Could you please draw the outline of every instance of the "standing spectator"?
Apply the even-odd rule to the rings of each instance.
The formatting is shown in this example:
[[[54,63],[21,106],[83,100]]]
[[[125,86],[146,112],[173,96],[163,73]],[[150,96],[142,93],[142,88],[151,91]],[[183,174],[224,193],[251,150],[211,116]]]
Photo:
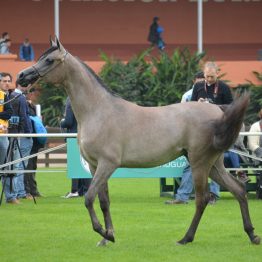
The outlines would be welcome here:
[[[30,194],[35,197],[41,197],[41,195],[37,187],[37,183],[36,178],[35,179],[36,173],[34,172],[32,173],[25,173],[24,177],[25,189],[27,194]],[[32,116],[36,116],[36,106],[35,106],[30,98],[30,93],[28,93],[27,96],[27,100],[29,111],[29,115]],[[33,145],[31,150],[30,155],[38,153],[39,149],[43,147],[44,145],[39,143],[36,137],[34,137],[33,140]],[[37,156],[33,157],[28,160],[28,164],[26,170],[36,170],[37,168]],[[35,133],[34,126],[33,128],[33,132]]]
[[[204,67],[204,71],[205,81],[196,83],[193,90],[191,101],[207,102],[219,105],[229,104],[233,101],[232,94],[230,90],[229,86],[222,81],[218,80],[218,73],[219,71],[217,65],[213,62],[207,62]],[[209,203],[214,204],[219,197],[220,189],[219,185],[213,181],[211,181],[210,186],[210,199]]]
[[[228,86],[223,82],[218,79],[218,69],[216,64],[212,62],[206,62],[204,69],[204,74],[205,80],[196,82],[193,88],[192,96],[191,101],[207,102],[216,104],[221,105],[226,104],[230,104],[233,100],[231,92]],[[192,175],[191,168],[190,170],[188,166],[184,171],[180,187],[179,188],[177,196],[176,195],[177,199],[173,200],[166,201],[167,204],[182,204],[187,203],[190,195],[193,188]],[[211,180],[210,187],[210,197],[209,204],[215,204],[219,197],[220,189],[219,185],[215,182]],[[189,99],[184,97],[184,100]]]
[[[11,44],[11,40],[9,36],[8,32],[3,32],[2,34],[2,38],[0,40],[0,54],[8,54],[10,53],[9,48]]]
[[[160,50],[163,50],[165,46],[164,41],[162,39],[161,35],[164,30],[163,29],[160,25],[159,27],[158,21],[160,20],[159,17],[154,17],[153,20],[152,24],[150,26],[149,31],[148,40],[151,44],[152,47],[156,45]]]
[[[28,38],[25,38],[24,43],[20,45],[19,52],[19,56],[21,61],[33,61],[34,59],[34,51],[31,43],[30,43]]]
[[[262,158],[262,136],[248,136],[248,145],[250,150],[254,153],[256,157]],[[249,132],[262,132],[262,108],[261,108],[258,114],[260,120],[252,124]]]
[[[3,186],[5,183],[4,191],[7,203],[14,204],[18,204],[20,203],[18,199],[18,177],[19,176],[15,175],[11,177],[9,176],[5,176],[3,180]],[[7,97],[8,92],[11,87],[12,83],[12,76],[8,73],[1,73],[1,84],[0,86],[2,91],[5,92],[5,93]],[[6,159],[7,147],[8,149],[9,142],[7,138],[3,138],[1,136],[1,140],[5,139],[4,146],[1,150],[1,160],[3,163]],[[14,113],[11,106],[11,100],[10,102],[5,104],[4,107],[9,108],[8,118],[10,119],[12,115],[13,117]],[[15,151],[16,148],[9,148],[9,150],[13,150],[14,149],[13,154],[14,152],[14,158],[16,159],[15,153],[16,155],[17,150]],[[10,126],[9,127],[9,132],[14,127]],[[3,111],[0,115],[2,118],[1,114],[7,113]],[[15,168],[18,165],[14,165]],[[5,150],[5,155],[4,153]]]
[[[83,179],[72,179],[71,190],[72,191],[68,193],[63,197],[66,198],[70,198],[74,197],[83,196],[87,191],[91,183],[92,179],[90,178],[87,178]],[[73,112],[72,109],[70,101],[68,97],[66,101],[65,118],[61,120],[61,128],[66,128],[68,133],[77,133],[77,122]]]
[[[8,121],[11,117],[13,111],[10,105],[10,103],[8,103],[8,97],[1,84],[6,82],[4,81],[9,81],[8,77],[5,76],[5,73],[2,79],[2,74],[0,74],[0,133],[7,133],[8,123]],[[0,165],[4,164],[6,158],[9,141],[7,137],[0,137]],[[20,202],[15,199],[10,198],[8,203],[17,204]],[[0,179],[2,179],[3,186],[7,182],[8,178],[5,176],[1,177],[0,175]],[[10,177],[9,179],[9,185],[10,183]]]
[[[176,194],[175,199],[165,201],[165,204],[187,204],[193,189],[192,171],[190,166],[189,164],[184,168],[183,172],[180,185],[178,189]],[[195,74],[192,88],[185,93],[182,97],[181,102],[182,103],[191,101],[192,94],[193,90],[195,84],[201,81],[204,81],[204,74],[203,72],[199,72]]]
[[[191,101],[191,99],[193,91],[194,85],[198,82],[203,81],[205,80],[204,75],[205,74],[201,71],[199,72],[197,72],[194,77],[193,84],[192,88],[188,90],[188,91],[183,94],[181,101],[181,103],[187,102]]]
[[[1,54],[10,54],[10,52],[11,40],[9,39],[5,39],[7,40],[4,40],[3,44],[1,46],[1,52],[0,50]]]
[[[15,88],[10,81],[10,85],[5,88],[9,90],[9,97],[11,105],[13,109],[13,113],[10,120],[9,133],[32,133],[32,127],[26,100],[19,87]],[[13,176],[14,186],[11,192],[9,188],[5,188],[5,193],[7,201],[10,195],[12,195],[12,198],[16,198],[17,200],[22,198],[27,199],[32,199],[31,195],[26,193],[24,183],[24,173],[20,172]],[[12,142],[13,148],[9,148],[13,151],[14,159],[18,159],[21,157],[25,157],[29,155],[32,145],[32,137],[22,137],[20,138],[10,138],[10,144]],[[14,164],[14,168],[20,171],[25,169],[29,160],[25,160],[18,163]]]

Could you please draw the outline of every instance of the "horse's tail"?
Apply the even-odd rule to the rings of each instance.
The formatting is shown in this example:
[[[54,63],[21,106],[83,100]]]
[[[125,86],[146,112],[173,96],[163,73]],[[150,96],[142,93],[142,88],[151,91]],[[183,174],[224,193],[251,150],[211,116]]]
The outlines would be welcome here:
[[[249,94],[247,93],[238,98],[231,104],[225,108],[223,117],[218,121],[215,124],[215,135],[213,140],[213,144],[215,148],[219,150],[224,151],[230,148],[231,146],[236,140],[239,134],[243,121],[245,112],[249,103]]]

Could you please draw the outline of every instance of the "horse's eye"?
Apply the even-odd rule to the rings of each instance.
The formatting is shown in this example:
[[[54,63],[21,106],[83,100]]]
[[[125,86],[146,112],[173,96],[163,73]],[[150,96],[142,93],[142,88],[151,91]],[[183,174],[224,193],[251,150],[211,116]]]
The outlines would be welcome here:
[[[47,58],[46,61],[47,64],[51,64],[55,61],[53,59],[49,58]]]

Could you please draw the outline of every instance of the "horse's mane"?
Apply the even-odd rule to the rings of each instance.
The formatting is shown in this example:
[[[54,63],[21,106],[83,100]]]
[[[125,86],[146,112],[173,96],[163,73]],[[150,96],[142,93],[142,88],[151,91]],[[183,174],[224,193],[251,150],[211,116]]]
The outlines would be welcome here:
[[[46,56],[54,51],[58,49],[58,47],[57,46],[53,46],[51,47],[47,50],[40,56],[38,60],[39,60]]]
[[[113,92],[109,88],[98,75],[94,72],[92,68],[90,67],[79,58],[77,57],[75,57],[84,67],[86,71],[92,75],[105,90],[112,95],[117,97],[121,97],[119,95]]]

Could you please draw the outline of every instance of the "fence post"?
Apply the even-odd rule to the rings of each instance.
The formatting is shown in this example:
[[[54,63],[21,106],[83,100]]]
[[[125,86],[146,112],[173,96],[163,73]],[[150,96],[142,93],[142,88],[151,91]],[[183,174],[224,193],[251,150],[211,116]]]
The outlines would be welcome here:
[[[49,160],[50,156],[49,158],[49,153],[46,153],[45,155],[45,159],[46,163],[45,161],[45,167],[49,167]]]

